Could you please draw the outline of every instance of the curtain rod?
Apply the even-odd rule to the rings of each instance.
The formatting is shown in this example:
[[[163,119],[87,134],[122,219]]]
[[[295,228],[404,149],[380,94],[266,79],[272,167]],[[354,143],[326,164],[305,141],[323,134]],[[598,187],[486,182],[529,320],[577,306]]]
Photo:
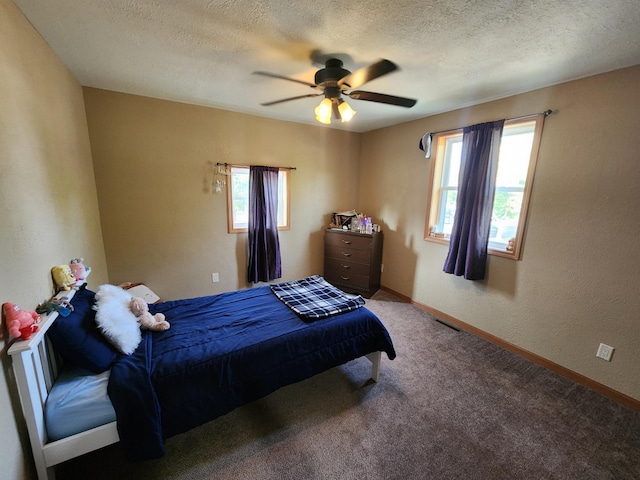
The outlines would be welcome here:
[[[214,165],[218,166],[233,167],[240,167],[255,166],[253,165],[244,165],[236,164],[222,163],[218,162]],[[296,170],[296,167],[275,167],[273,168],[277,168],[285,170]],[[259,165],[262,166],[264,165]]]
[[[554,113],[551,109],[549,109],[542,112],[531,114],[514,117],[506,119],[504,121],[509,121],[516,120],[543,115],[545,117]],[[452,128],[444,130],[432,132],[429,132],[430,135],[434,135],[448,132],[458,130],[465,127],[455,127],[457,128]]]

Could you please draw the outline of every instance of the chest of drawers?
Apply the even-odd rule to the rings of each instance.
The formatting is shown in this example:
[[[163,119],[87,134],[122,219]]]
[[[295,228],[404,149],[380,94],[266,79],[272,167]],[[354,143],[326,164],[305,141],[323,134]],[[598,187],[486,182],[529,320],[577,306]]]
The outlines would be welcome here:
[[[368,299],[379,289],[380,285],[383,238],[383,233],[363,234],[341,230],[327,229],[325,233],[324,278],[330,283],[346,292],[359,294]]]

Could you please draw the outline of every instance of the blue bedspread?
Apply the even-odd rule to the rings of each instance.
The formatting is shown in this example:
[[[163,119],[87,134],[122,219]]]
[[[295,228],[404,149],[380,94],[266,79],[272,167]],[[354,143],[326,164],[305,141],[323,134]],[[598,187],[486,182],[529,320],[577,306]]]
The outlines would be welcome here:
[[[262,397],[282,387],[375,351],[384,351],[390,360],[396,356],[390,336],[378,318],[365,307],[314,322],[304,322],[272,293],[268,285],[219,295],[151,304],[151,313],[163,312],[172,326],[165,332],[145,332],[141,343],[133,355],[121,357],[112,368],[108,391],[117,414],[120,439],[131,460],[158,458],[164,454],[164,440],[225,414],[237,407]]]
[[[303,279],[271,285],[270,288],[277,297],[302,318],[308,320],[315,320],[357,309],[364,306],[365,302],[360,295],[350,295],[330,284],[319,275],[315,275]]]

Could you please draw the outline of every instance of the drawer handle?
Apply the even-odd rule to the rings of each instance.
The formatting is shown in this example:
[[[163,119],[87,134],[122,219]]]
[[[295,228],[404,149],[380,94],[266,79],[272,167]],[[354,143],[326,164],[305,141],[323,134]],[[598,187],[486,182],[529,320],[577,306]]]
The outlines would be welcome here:
[[[350,279],[350,277],[341,276],[342,279],[346,281],[349,281]]]
[[[342,264],[341,266],[345,269],[349,269],[352,267],[349,265]]]
[[[343,240],[342,241],[342,242],[348,245],[351,245],[352,243],[351,241]]]
[[[351,253],[341,252],[342,255],[346,257],[350,257],[352,255]]]

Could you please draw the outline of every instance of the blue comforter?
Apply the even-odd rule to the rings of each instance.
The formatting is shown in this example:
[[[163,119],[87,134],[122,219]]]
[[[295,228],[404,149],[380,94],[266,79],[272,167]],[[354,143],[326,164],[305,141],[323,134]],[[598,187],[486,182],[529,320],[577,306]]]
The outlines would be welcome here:
[[[378,318],[364,307],[310,323],[303,321],[273,294],[268,285],[212,296],[165,302],[150,306],[152,313],[163,312],[172,327],[164,332],[145,332],[141,344],[132,355],[121,357],[111,370],[108,392],[117,414],[120,439],[131,460],[157,458],[164,455],[164,440],[225,414],[239,406],[260,398],[286,385],[305,379],[323,371],[375,351],[384,351],[390,360],[396,356],[390,336]]]

